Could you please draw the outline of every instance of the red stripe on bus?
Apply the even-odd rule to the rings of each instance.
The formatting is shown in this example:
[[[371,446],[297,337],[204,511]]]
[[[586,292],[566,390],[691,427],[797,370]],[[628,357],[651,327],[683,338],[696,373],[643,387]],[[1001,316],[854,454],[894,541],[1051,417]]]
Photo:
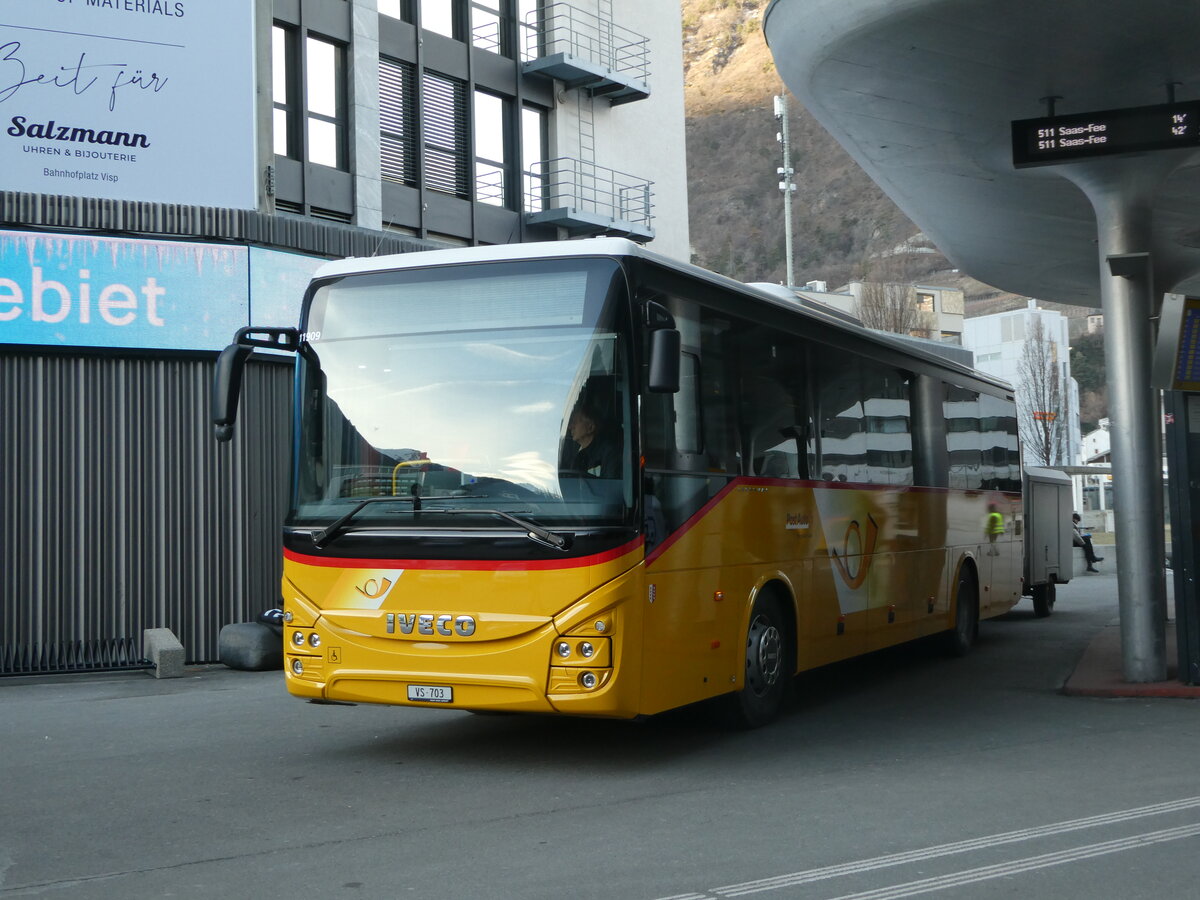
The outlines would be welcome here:
[[[454,560],[346,558],[313,556],[284,549],[284,559],[305,565],[336,568],[376,568],[457,571],[542,571],[589,567],[614,561],[642,546],[643,538],[639,537],[620,547],[584,557],[556,560]]]
[[[651,552],[646,558],[647,567],[651,566],[662,554],[693,528],[729,493],[737,487],[777,487],[808,488],[814,490],[844,490],[903,493],[956,493],[968,495],[999,494],[1010,499],[1019,499],[1021,495],[1017,493],[978,490],[972,491],[952,488],[917,486],[885,486],[862,483],[791,479],[754,476],[739,476],[734,478],[712,498]]]

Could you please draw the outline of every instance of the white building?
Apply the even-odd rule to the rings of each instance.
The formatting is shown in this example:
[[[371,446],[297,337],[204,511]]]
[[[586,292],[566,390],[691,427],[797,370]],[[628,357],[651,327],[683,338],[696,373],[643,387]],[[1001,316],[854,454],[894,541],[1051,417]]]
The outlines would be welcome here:
[[[1022,386],[1021,363],[1028,337],[1033,331],[1033,320],[1040,319],[1043,336],[1051,345],[1052,357],[1058,367],[1059,381],[1063,388],[1063,410],[1043,411],[1063,416],[1067,425],[1063,432],[1065,444],[1058,465],[1077,465],[1081,460],[1081,439],[1079,421],[1079,391],[1070,371],[1068,319],[1060,313],[1037,308],[1037,302],[1031,299],[1025,309],[979,317],[964,319],[963,346],[974,352],[976,367],[1010,382],[1015,386],[1019,415],[1022,419],[1022,428],[1033,412],[1025,398]],[[1025,446],[1024,453],[1026,464],[1040,457]]]

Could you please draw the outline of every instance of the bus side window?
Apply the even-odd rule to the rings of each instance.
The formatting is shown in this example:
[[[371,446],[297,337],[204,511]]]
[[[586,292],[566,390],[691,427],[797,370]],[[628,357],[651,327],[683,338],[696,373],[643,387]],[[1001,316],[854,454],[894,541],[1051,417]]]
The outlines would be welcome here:
[[[800,469],[799,454],[795,431],[795,403],[786,389],[772,378],[761,376],[749,376],[743,384],[744,395],[743,414],[746,418],[748,474],[765,477],[782,478],[798,478]]]
[[[944,405],[944,414],[946,422],[946,436],[949,464],[949,488],[977,490],[982,486],[983,456],[981,446],[979,396],[977,392],[951,385],[947,387]]]
[[[871,362],[864,362],[861,369],[865,420],[865,433],[868,473],[867,480],[873,483],[897,485],[912,485],[914,481],[912,418],[909,379],[898,370]]]
[[[1017,443],[1013,439],[1017,426],[1010,405],[1000,398],[982,393],[979,399],[982,445],[983,468],[982,475],[984,489],[1019,491],[1020,480],[1019,451],[1014,452],[1013,445]]]
[[[814,367],[818,379],[817,404],[819,423],[820,456],[818,477],[829,482],[865,481],[867,466],[865,419],[862,398],[859,360],[849,354],[829,348],[822,348],[818,353]]]
[[[700,384],[700,363],[698,355],[684,351],[681,356],[680,391],[674,395],[675,429],[675,448],[678,455],[683,458],[696,456],[703,450],[701,397]],[[692,468],[682,458],[680,468]]]
[[[759,327],[746,331],[741,340],[741,361],[740,408],[743,430],[744,474],[773,478],[800,479],[809,477],[808,456],[801,452],[803,438],[811,431],[805,398],[805,355],[798,339],[772,334]]]
[[[739,445],[737,423],[736,379],[734,365],[737,355],[732,339],[734,320],[708,309],[702,309],[700,401],[703,411],[703,449],[707,471],[732,476],[739,473]]]

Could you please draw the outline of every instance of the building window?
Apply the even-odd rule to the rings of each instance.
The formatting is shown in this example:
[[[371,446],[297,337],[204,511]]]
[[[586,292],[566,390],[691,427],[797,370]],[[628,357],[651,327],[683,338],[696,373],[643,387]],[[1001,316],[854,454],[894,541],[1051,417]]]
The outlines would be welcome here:
[[[450,38],[461,39],[461,31],[458,12],[459,0],[420,0],[420,24],[422,28],[438,33]]]
[[[415,68],[412,64],[380,58],[379,64],[381,177],[385,180],[415,187],[418,183],[417,98]]]
[[[1024,313],[1001,318],[1001,338],[1002,342],[1021,341],[1025,340],[1025,326]]]
[[[464,82],[440,74],[426,71],[423,75],[423,118],[426,188],[466,199],[470,197],[468,173],[468,143],[466,129],[466,87]]]
[[[474,97],[475,179],[476,198],[477,202],[498,206],[510,206],[509,197],[510,193],[507,174],[509,169],[507,148],[510,144],[507,125],[509,103],[503,98],[476,90]]]
[[[544,51],[541,45],[539,35],[541,30],[538,13],[540,6],[539,0],[516,0],[518,30],[519,52],[521,61],[528,61],[543,55]]]
[[[272,30],[272,84],[273,106],[273,131],[274,151],[277,155],[297,159],[301,157],[298,123],[298,89],[296,57],[296,32],[275,24]]]
[[[505,37],[503,24],[504,20],[500,6],[502,0],[478,0],[471,4],[471,42],[474,47],[495,53],[511,56]]]
[[[413,6],[413,0],[378,0],[377,7],[380,14],[410,23],[414,23]]]
[[[524,195],[524,211],[532,213],[544,211],[546,186],[546,173],[542,164],[546,160],[548,139],[547,114],[545,110],[537,107],[525,106],[522,110],[521,128],[522,178],[522,188]]]
[[[305,59],[307,160],[311,162],[343,170],[347,169],[346,132],[347,128],[345,76],[345,52],[343,47],[330,41],[310,35],[306,38]]]

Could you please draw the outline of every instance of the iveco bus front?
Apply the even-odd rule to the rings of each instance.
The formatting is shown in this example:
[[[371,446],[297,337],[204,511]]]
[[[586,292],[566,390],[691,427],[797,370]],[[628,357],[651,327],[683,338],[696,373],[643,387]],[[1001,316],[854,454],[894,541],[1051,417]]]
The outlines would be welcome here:
[[[334,700],[631,716],[638,712],[633,591],[635,567],[643,559],[635,418],[640,346],[647,329],[634,327],[625,271],[614,258],[517,254],[469,264],[452,251],[404,258],[404,269],[368,260],[329,264],[318,273],[308,293],[298,333],[279,328],[257,346],[291,346],[298,352],[293,493],[284,532],[285,665],[288,689],[298,696]],[[219,428],[232,424],[239,365],[256,341],[253,328],[225,353],[217,396]],[[670,389],[672,331],[658,322]],[[577,426],[585,417],[591,426],[587,440]]]

